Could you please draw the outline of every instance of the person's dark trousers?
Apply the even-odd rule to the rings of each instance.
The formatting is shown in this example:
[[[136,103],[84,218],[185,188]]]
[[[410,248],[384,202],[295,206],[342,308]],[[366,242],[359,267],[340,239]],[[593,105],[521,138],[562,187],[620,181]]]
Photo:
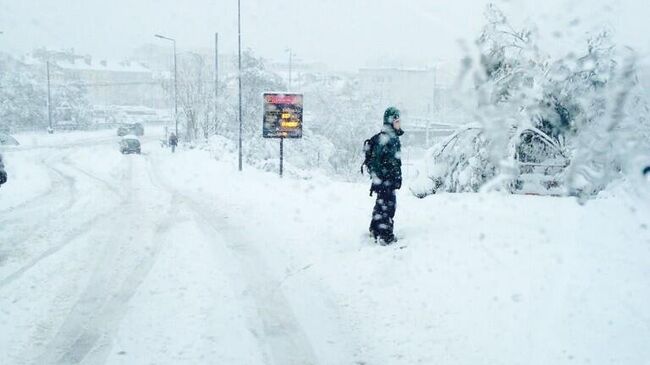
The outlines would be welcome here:
[[[391,242],[394,240],[393,227],[393,220],[396,209],[396,196],[394,190],[385,190],[376,192],[376,202],[373,211],[369,232],[376,238],[380,238],[387,242]]]

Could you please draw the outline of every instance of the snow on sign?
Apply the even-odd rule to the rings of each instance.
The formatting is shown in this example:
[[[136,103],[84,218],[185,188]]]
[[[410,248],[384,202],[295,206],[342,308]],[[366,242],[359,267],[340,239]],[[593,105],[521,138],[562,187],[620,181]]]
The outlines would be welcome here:
[[[303,104],[303,94],[277,93],[264,93],[264,107],[263,138],[302,138]]]

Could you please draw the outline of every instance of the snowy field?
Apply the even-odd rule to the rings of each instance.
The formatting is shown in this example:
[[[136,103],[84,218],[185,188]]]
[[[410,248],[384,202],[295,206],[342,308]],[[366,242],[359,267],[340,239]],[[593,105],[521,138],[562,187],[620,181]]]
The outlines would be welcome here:
[[[649,364],[650,354],[650,203],[622,185],[581,206],[574,199],[495,194],[458,194],[436,195],[420,200],[400,190],[396,217],[397,245],[379,248],[365,237],[373,204],[365,184],[339,182],[319,175],[299,179],[246,168],[239,174],[234,155],[218,156],[206,149],[181,149],[173,155],[150,136],[143,142],[143,155],[120,155],[113,131],[20,136],[22,146],[3,151],[10,181],[0,189],[0,364],[333,364]]]

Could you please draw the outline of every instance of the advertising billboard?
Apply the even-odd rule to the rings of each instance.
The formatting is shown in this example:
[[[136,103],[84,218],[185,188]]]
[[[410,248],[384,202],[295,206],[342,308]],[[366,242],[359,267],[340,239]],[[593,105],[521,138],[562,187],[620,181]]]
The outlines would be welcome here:
[[[303,109],[303,95],[292,93],[263,93],[264,104],[263,133],[263,138],[302,138]]]

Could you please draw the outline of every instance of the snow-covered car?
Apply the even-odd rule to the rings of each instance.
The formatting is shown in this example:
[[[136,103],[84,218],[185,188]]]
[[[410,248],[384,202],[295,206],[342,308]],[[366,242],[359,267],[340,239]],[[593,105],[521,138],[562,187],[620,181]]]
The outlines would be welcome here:
[[[141,144],[137,136],[133,135],[126,135],[121,139],[120,144],[120,153],[125,154],[135,153],[140,154],[141,152]]]
[[[429,150],[426,156],[423,172],[410,187],[411,192],[418,197],[423,197],[440,192],[476,192],[487,182],[495,177],[501,172],[490,157],[490,149],[492,141],[480,126],[466,126]],[[563,195],[563,175],[569,163],[561,145],[536,127],[512,133],[519,133],[519,137],[513,145],[509,147],[507,154],[512,160],[513,170],[511,179],[503,183],[510,192],[520,194]]]
[[[7,174],[4,167],[3,158],[1,153],[0,155],[0,185],[6,183],[7,179]]]
[[[124,123],[118,127],[117,134],[119,136],[134,135],[139,136],[143,136],[144,134],[144,128],[142,124],[140,123]]]

